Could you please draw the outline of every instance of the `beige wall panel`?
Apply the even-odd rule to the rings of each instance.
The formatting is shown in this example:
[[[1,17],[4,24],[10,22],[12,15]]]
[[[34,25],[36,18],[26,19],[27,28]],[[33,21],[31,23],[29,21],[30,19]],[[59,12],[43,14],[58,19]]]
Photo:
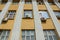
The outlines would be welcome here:
[[[41,10],[47,10],[45,6],[46,5],[38,5],[38,9]],[[60,9],[55,5],[51,5],[51,7],[54,11],[55,10],[59,11]]]
[[[54,25],[51,19],[47,19],[46,22],[47,23],[42,23],[43,30],[44,29],[55,29]]]
[[[25,10],[32,10],[32,4],[25,4],[24,7]]]
[[[0,10],[2,10],[3,9],[5,5],[4,4],[0,4]]]
[[[60,10],[56,5],[51,5],[51,8],[54,10]]]
[[[18,9],[18,5],[11,5],[9,9],[10,10],[17,10]]]
[[[22,24],[21,28],[24,29],[34,29],[34,20],[32,19],[22,19]]]
[[[14,20],[9,20],[6,24],[2,24],[0,25],[0,29],[12,29],[13,28]]]
[[[38,5],[38,9],[41,10],[47,10],[45,6],[46,5]]]

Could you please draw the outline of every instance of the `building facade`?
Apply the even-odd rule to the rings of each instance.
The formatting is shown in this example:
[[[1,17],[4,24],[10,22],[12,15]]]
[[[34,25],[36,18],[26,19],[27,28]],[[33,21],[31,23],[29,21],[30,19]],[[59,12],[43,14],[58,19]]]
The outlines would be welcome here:
[[[0,40],[60,40],[60,0],[0,0]]]

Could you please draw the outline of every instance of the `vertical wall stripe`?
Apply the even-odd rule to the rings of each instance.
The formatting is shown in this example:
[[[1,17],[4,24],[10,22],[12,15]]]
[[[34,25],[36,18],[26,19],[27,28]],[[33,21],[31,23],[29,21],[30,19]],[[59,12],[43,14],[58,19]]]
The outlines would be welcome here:
[[[38,11],[37,4],[36,0],[32,0],[33,8],[34,16],[35,28],[36,36],[36,40],[45,40],[42,27],[40,17]]]
[[[8,1],[0,14],[0,24],[1,24],[3,19],[6,14],[6,12],[7,12],[10,5],[12,1],[10,1],[12,0]]]
[[[12,30],[11,40],[21,40],[20,37],[21,27],[22,15],[24,5],[24,1],[21,0],[19,4],[19,8],[18,8],[15,20],[13,29]]]
[[[58,7],[60,8],[60,2],[59,4],[58,0],[54,0],[54,2],[57,6]]]
[[[49,13],[51,17],[56,29],[59,36],[60,38],[60,24],[57,19],[55,15],[48,2],[46,1],[48,0],[44,0],[44,2]]]

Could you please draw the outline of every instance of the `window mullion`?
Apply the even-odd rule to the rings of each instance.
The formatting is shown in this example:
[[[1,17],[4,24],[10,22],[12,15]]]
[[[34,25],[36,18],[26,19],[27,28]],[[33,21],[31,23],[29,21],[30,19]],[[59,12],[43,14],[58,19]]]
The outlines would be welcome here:
[[[53,40],[54,40],[54,37],[53,36],[56,34],[51,34],[52,36]],[[52,30],[51,33],[53,32]]]
[[[30,32],[30,40],[31,40],[31,30]]]
[[[25,30],[25,40],[26,40],[26,39],[27,34]]]
[[[46,31],[47,33],[47,39],[49,40],[49,35],[48,31]]]
[[[51,35],[53,40],[54,40],[54,39],[53,35]]]

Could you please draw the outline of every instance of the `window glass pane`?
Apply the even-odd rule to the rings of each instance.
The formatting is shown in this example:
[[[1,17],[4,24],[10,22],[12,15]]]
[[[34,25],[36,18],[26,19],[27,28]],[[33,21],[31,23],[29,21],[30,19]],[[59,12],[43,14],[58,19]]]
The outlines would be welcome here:
[[[53,40],[52,36],[49,36],[49,40]]]
[[[56,35],[53,35],[53,39],[56,40],[57,40],[57,39]]]
[[[25,0],[25,3],[28,4],[32,4],[32,0]]]
[[[45,36],[46,34],[47,36],[47,32],[45,31],[43,31]]]
[[[32,19],[32,11],[24,11],[25,16],[24,14],[25,18],[28,14],[28,17],[31,17]]]
[[[31,4],[33,2],[26,2],[26,4]]]
[[[44,34],[45,40],[48,40],[47,35],[47,31],[44,31]]]
[[[8,37],[10,36],[6,36],[5,40],[8,40]]]
[[[31,31],[31,35],[34,35],[34,31]]]
[[[26,40],[30,40],[30,36],[26,36]]]
[[[8,0],[2,0],[1,2],[2,4],[6,4]]]
[[[47,35],[44,35],[45,39],[45,40],[49,40],[48,39]]]
[[[30,36],[30,31],[26,31],[26,36]]]
[[[51,35],[51,31],[47,31],[49,35]]]
[[[3,31],[3,36],[7,35],[6,34],[6,31]]]
[[[2,33],[2,31],[0,31],[0,36]]]
[[[13,19],[14,17],[15,11],[9,11],[8,17],[9,19]]]
[[[2,35],[1,40],[4,40],[5,36],[3,36]]]
[[[60,16],[60,12],[54,12],[56,16]]]
[[[51,5],[54,4],[50,2],[49,4]]]
[[[25,36],[22,36],[22,40],[25,40]]]
[[[22,31],[22,36],[25,36],[25,31]]]
[[[37,0],[37,3],[41,5],[45,4],[44,3],[43,0]]]
[[[8,31],[6,31],[6,36],[9,36],[10,32]]]
[[[54,5],[56,4],[52,1],[53,2],[49,2],[50,5]]]
[[[13,13],[12,15],[8,15],[8,18],[13,18],[14,17]]]
[[[55,32],[53,31],[50,32],[52,33],[50,34],[55,35]]]
[[[10,11],[12,12],[10,12],[8,13],[12,15],[16,13],[14,11]]]
[[[14,5],[15,3],[15,5],[19,3],[20,2],[13,2]]]
[[[31,40],[35,40],[34,36],[31,36]]]

